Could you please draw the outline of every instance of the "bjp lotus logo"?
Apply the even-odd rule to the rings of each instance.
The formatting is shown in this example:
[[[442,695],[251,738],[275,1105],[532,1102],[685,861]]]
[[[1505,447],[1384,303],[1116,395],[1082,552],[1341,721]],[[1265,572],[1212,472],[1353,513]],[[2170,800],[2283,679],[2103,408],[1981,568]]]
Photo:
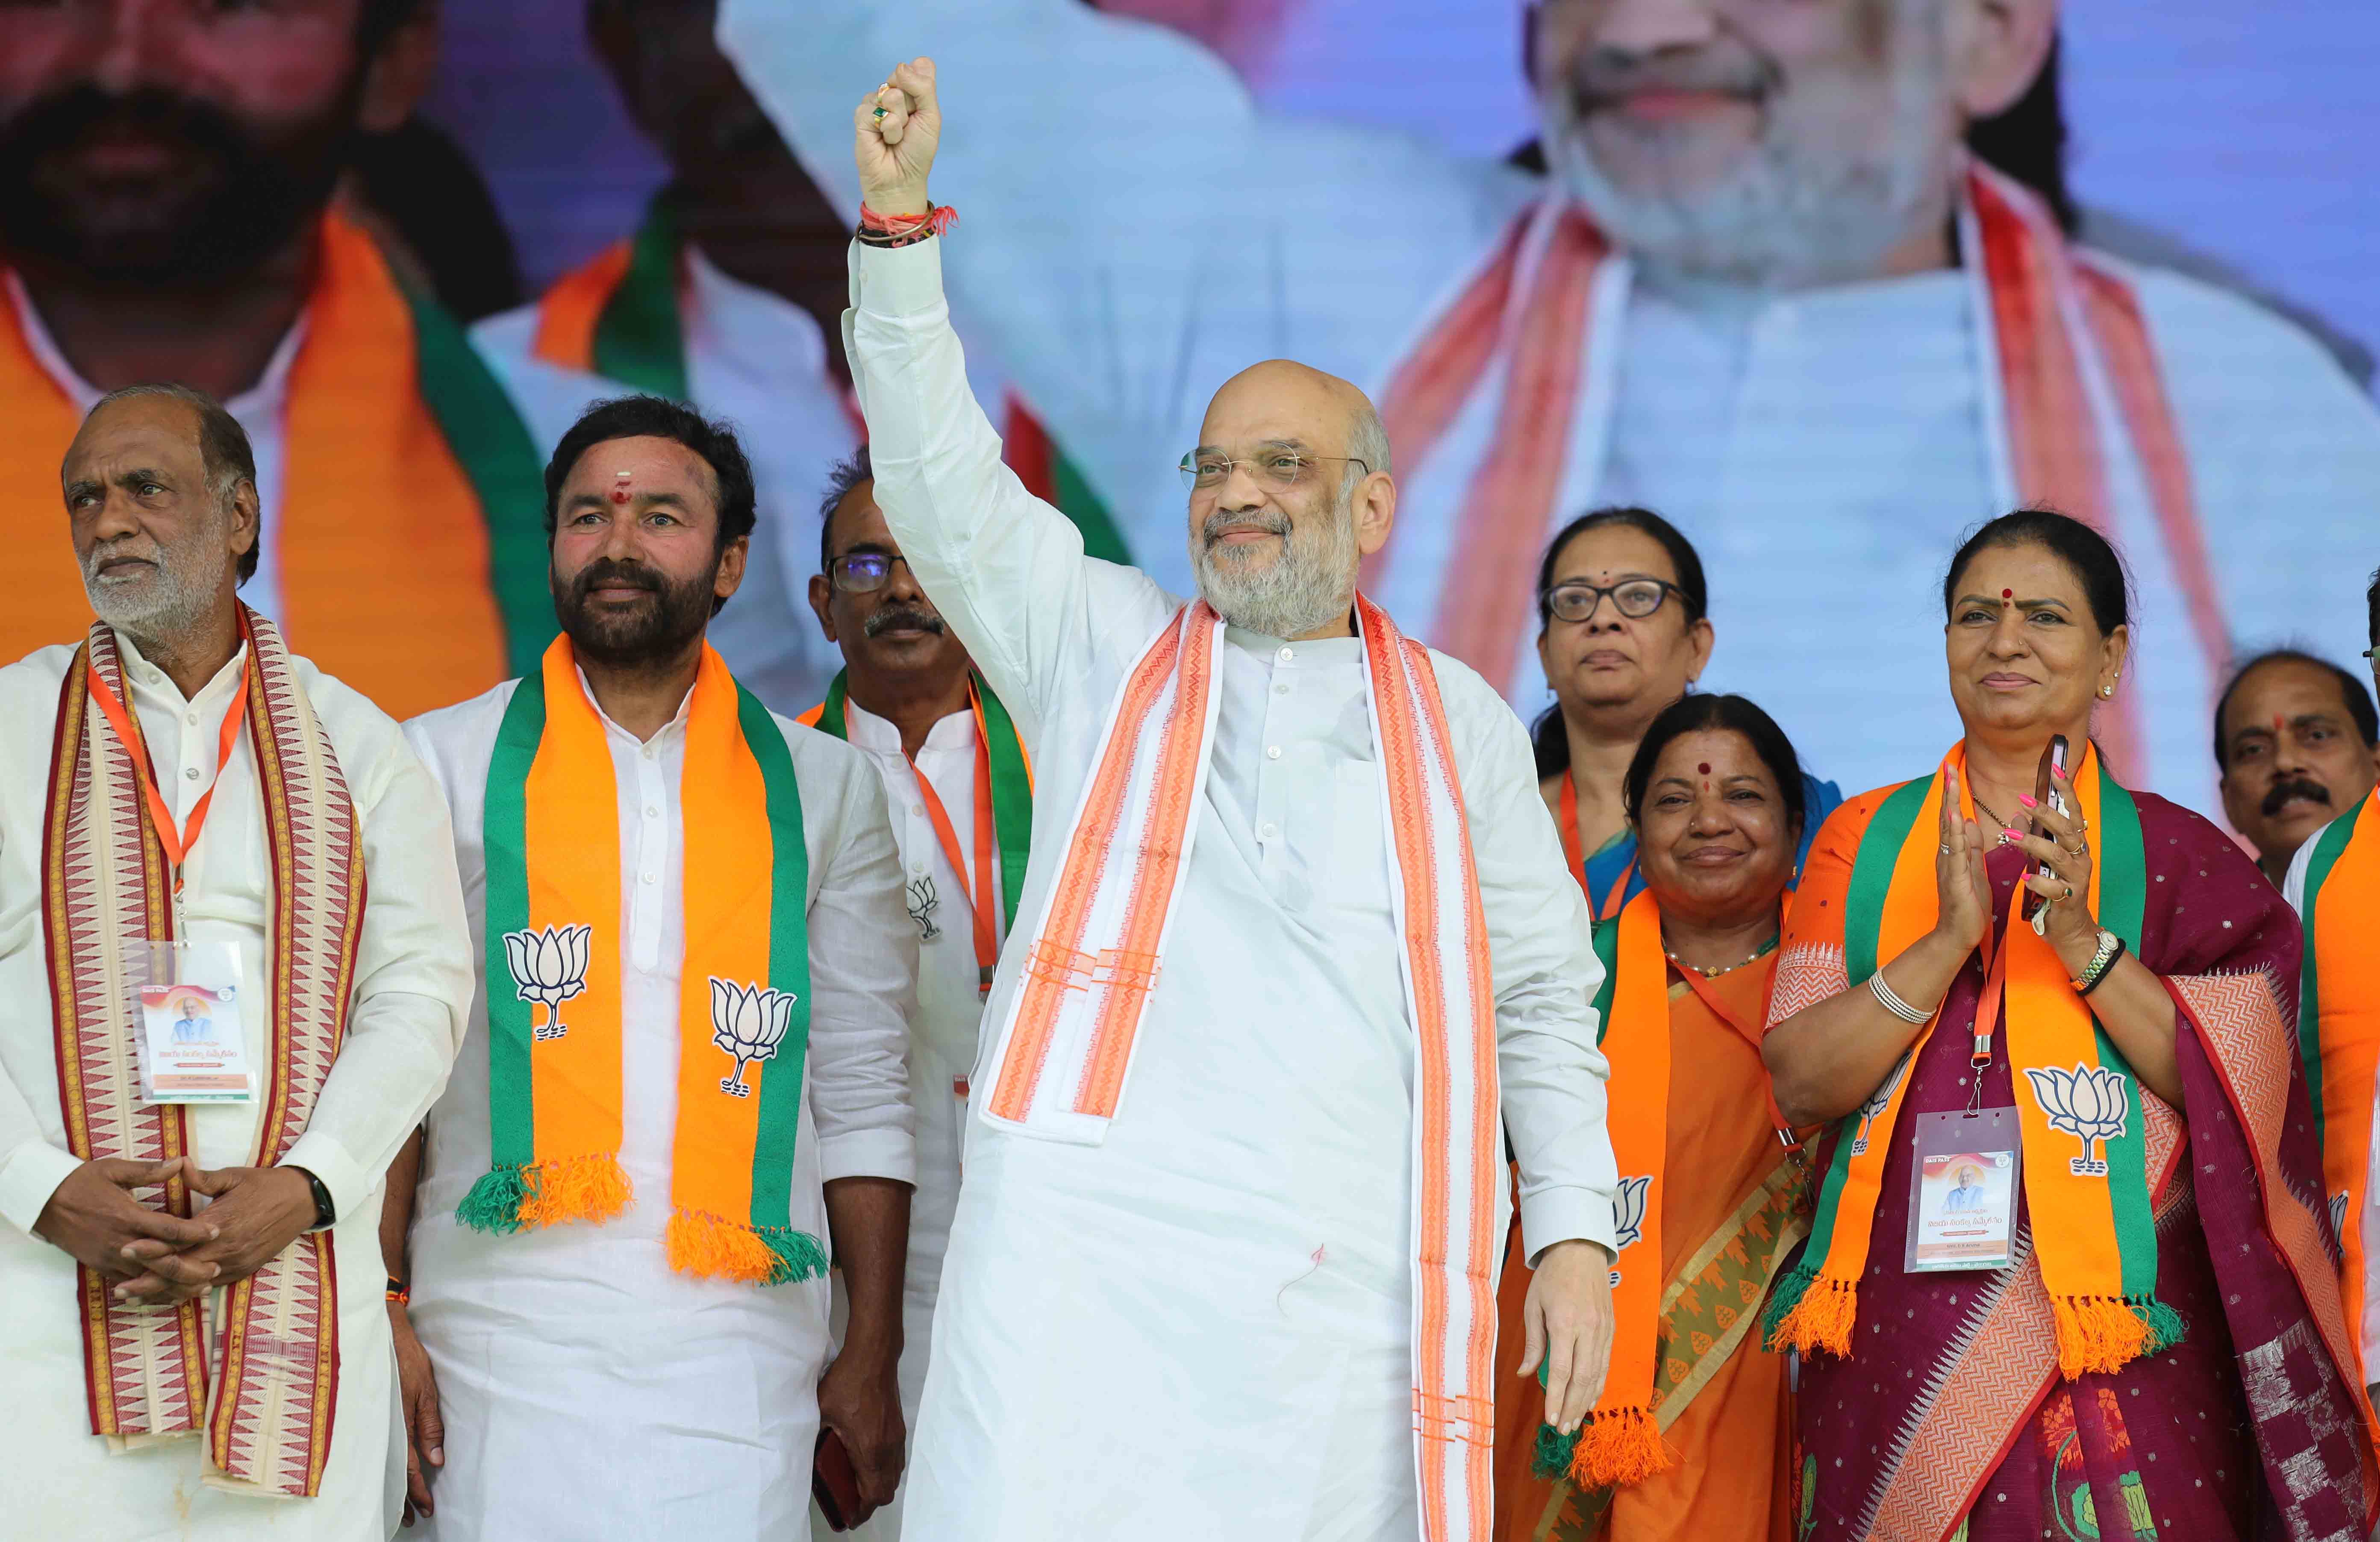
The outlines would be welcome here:
[[[1868,1150],[1870,1131],[1873,1121],[1884,1114],[1910,1063],[1910,1055],[1904,1052],[1884,1082],[1860,1108],[1861,1120],[1850,1151],[1854,1156],[1864,1155]]]
[[[2070,1172],[2076,1176],[2105,1177],[2109,1164],[2095,1150],[2103,1143],[2126,1135],[2129,1102],[2127,1076],[2115,1069],[2088,1067],[2078,1062],[2072,1071],[2028,1068],[2025,1073],[2052,1131],[2065,1131],[2082,1139],[2084,1154],[2069,1160]]]
[[[508,965],[519,1000],[545,1005],[547,1023],[533,1029],[534,1040],[559,1039],[568,1032],[558,1017],[559,1005],[583,992],[589,956],[591,926],[565,924],[503,934]]]
[[[1621,1178],[1615,1199],[1615,1252],[1642,1240],[1642,1232],[1652,1176]],[[1621,1275],[1616,1267],[1610,1273],[1610,1284],[1617,1285]]]
[[[795,999],[793,994],[750,985],[739,986],[714,977],[710,980],[713,1042],[735,1061],[735,1074],[720,1083],[721,1091],[735,1098],[748,1098],[752,1090],[742,1082],[746,1065],[773,1060],[787,1031]]]

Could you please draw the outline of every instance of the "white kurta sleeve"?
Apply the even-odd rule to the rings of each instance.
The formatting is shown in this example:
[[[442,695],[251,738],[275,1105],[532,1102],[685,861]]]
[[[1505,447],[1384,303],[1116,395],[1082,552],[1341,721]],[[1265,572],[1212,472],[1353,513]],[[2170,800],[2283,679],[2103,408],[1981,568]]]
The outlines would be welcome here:
[[[462,1042],[475,986],[471,947],[446,807],[437,784],[395,724],[358,699],[341,716],[341,759],[361,825],[368,897],[361,927],[347,1036],[322,1087],[307,1129],[281,1160],[306,1169],[323,1181],[343,1218],[377,1187],[396,1151],[441,1093]],[[327,712],[339,710],[334,694],[346,688],[329,686],[317,699]]]
[[[68,1151],[47,1141],[25,1091],[9,1076],[0,1075],[0,1217],[30,1234],[52,1194],[82,1163]]]
[[[1526,732],[1510,710],[1470,672],[1439,658],[1439,671],[1447,697],[1455,733],[1476,747],[1462,774],[1482,900],[1490,936],[1505,1132],[1520,1171],[1524,1245],[1531,1262],[1555,1243],[1582,1237],[1614,1251],[1617,1169],[1607,1129],[1607,1062],[1597,1048],[1597,1017],[1591,1003],[1602,979],[1584,898],[1564,869],[1558,835],[1537,789]]]
[[[1134,571],[1086,557],[1079,530],[1060,511],[1032,495],[1002,459],[1001,441],[969,389],[963,353],[942,296],[939,238],[892,249],[852,244],[852,308],[844,317],[846,348],[869,433],[876,500],[918,580],[1032,740],[1050,703],[1082,689],[1079,663],[1084,647],[1101,637],[1135,653],[1170,607],[1153,583]]]
[[[811,989],[808,1060],[809,1102],[814,1114],[822,1182],[863,1175],[915,1183],[916,1168],[906,1062],[909,1017],[915,1009],[917,936],[905,905],[903,873],[879,778],[856,752],[802,727],[786,730],[816,741],[806,749],[841,751],[831,761],[841,772],[840,784],[804,788],[806,800],[835,789],[832,804],[804,815],[812,834],[810,859],[821,870],[807,917]],[[815,768],[829,757],[803,755],[803,763]]]

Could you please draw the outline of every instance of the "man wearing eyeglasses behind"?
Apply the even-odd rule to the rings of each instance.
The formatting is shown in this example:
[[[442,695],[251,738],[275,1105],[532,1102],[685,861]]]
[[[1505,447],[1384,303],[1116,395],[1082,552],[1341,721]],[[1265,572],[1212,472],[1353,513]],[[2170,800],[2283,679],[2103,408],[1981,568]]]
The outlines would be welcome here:
[[[897,1378],[906,1427],[915,1431],[928,1362],[932,1319],[959,1187],[962,1136],[984,1002],[1025,877],[1032,816],[1029,763],[1011,719],[919,585],[874,500],[872,467],[865,446],[832,470],[821,508],[820,573],[809,581],[809,600],[827,640],[841,650],[844,663],[823,701],[798,721],[846,740],[873,765],[884,784],[919,945],[917,1014],[911,1022],[910,1093],[916,1125],[917,1172],[903,1301],[905,1340]],[[856,1529],[856,1535],[889,1542],[900,1536],[903,1506],[897,1497]]]
[[[1597,1400],[1610,1351],[1616,1174],[1591,1001],[1601,977],[1578,888],[1565,878],[1520,722],[1473,670],[1410,642],[1356,589],[1359,560],[1388,539],[1399,495],[1375,407],[1350,383],[1285,359],[1254,364],[1220,384],[1183,467],[1192,602],[1135,570],[1087,557],[1080,531],[1004,468],[950,327],[925,179],[941,127],[930,62],[915,60],[855,111],[868,222],[853,252],[846,345],[871,437],[875,500],[919,582],[1034,744],[1043,829],[989,1006],[905,1514],[906,1536],[952,1542],[1090,1538],[1484,1542],[1491,1531],[1495,1372],[1546,1364],[1550,1420],[1576,1431]],[[1497,1354],[1495,1282],[1510,1212],[1505,1139],[1517,1160],[1529,1285],[1519,1355]],[[1658,1460],[1649,1418],[1627,1431]]]

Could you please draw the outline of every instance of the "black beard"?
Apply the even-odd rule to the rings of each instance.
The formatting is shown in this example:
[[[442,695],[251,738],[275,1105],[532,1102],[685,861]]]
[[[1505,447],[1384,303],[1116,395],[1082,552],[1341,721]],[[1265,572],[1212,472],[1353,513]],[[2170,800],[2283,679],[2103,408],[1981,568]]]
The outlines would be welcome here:
[[[324,115],[263,136],[213,105],[153,87],[115,95],[85,79],[30,103],[0,127],[0,246],[101,283],[146,287],[216,281],[250,271],[288,243],[326,206],[356,137],[360,69]],[[92,138],[120,127],[179,146],[182,163],[154,176],[92,182],[74,164],[71,154]]]
[[[701,637],[714,611],[713,585],[719,565],[697,578],[674,585],[665,576],[643,565],[600,558],[580,571],[566,587],[549,574],[558,623],[579,654],[609,668],[631,668],[662,662],[679,656]],[[601,613],[591,606],[589,596],[598,585],[631,586],[649,590],[656,600],[624,613]]]

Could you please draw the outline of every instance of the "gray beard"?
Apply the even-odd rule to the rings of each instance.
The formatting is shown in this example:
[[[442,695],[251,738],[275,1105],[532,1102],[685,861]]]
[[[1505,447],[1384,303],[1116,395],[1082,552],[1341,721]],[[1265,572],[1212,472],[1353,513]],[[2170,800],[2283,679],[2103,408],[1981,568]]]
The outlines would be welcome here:
[[[93,572],[97,563],[112,553],[95,551],[83,569],[87,596],[98,618],[128,636],[144,654],[194,629],[212,612],[220,587],[235,558],[212,546],[220,555],[206,573],[190,572],[176,564],[171,552],[156,552],[157,565],[146,581],[119,587],[100,582]]]
[[[1572,196],[1603,231],[1651,270],[1786,290],[1874,276],[1887,253],[1907,237],[1929,197],[1936,196],[1950,173],[1933,122],[1948,81],[1938,45],[1917,42],[1894,65],[1892,123],[1888,132],[1850,159],[1818,157],[1792,138],[1791,128],[1773,110],[1764,137],[1736,169],[1717,184],[1690,194],[1633,192],[1619,187],[1602,172],[1586,140],[1567,86],[1558,85],[1539,100],[1549,165]]]
[[[1359,559],[1351,508],[1342,495],[1323,520],[1307,524],[1305,535],[1293,527],[1275,560],[1258,569],[1245,572],[1232,549],[1210,546],[1203,529],[1192,533],[1188,551],[1200,595],[1231,625],[1269,637],[1285,638],[1322,630],[1344,616],[1350,607]],[[1229,523],[1220,515],[1209,519],[1212,524]]]

